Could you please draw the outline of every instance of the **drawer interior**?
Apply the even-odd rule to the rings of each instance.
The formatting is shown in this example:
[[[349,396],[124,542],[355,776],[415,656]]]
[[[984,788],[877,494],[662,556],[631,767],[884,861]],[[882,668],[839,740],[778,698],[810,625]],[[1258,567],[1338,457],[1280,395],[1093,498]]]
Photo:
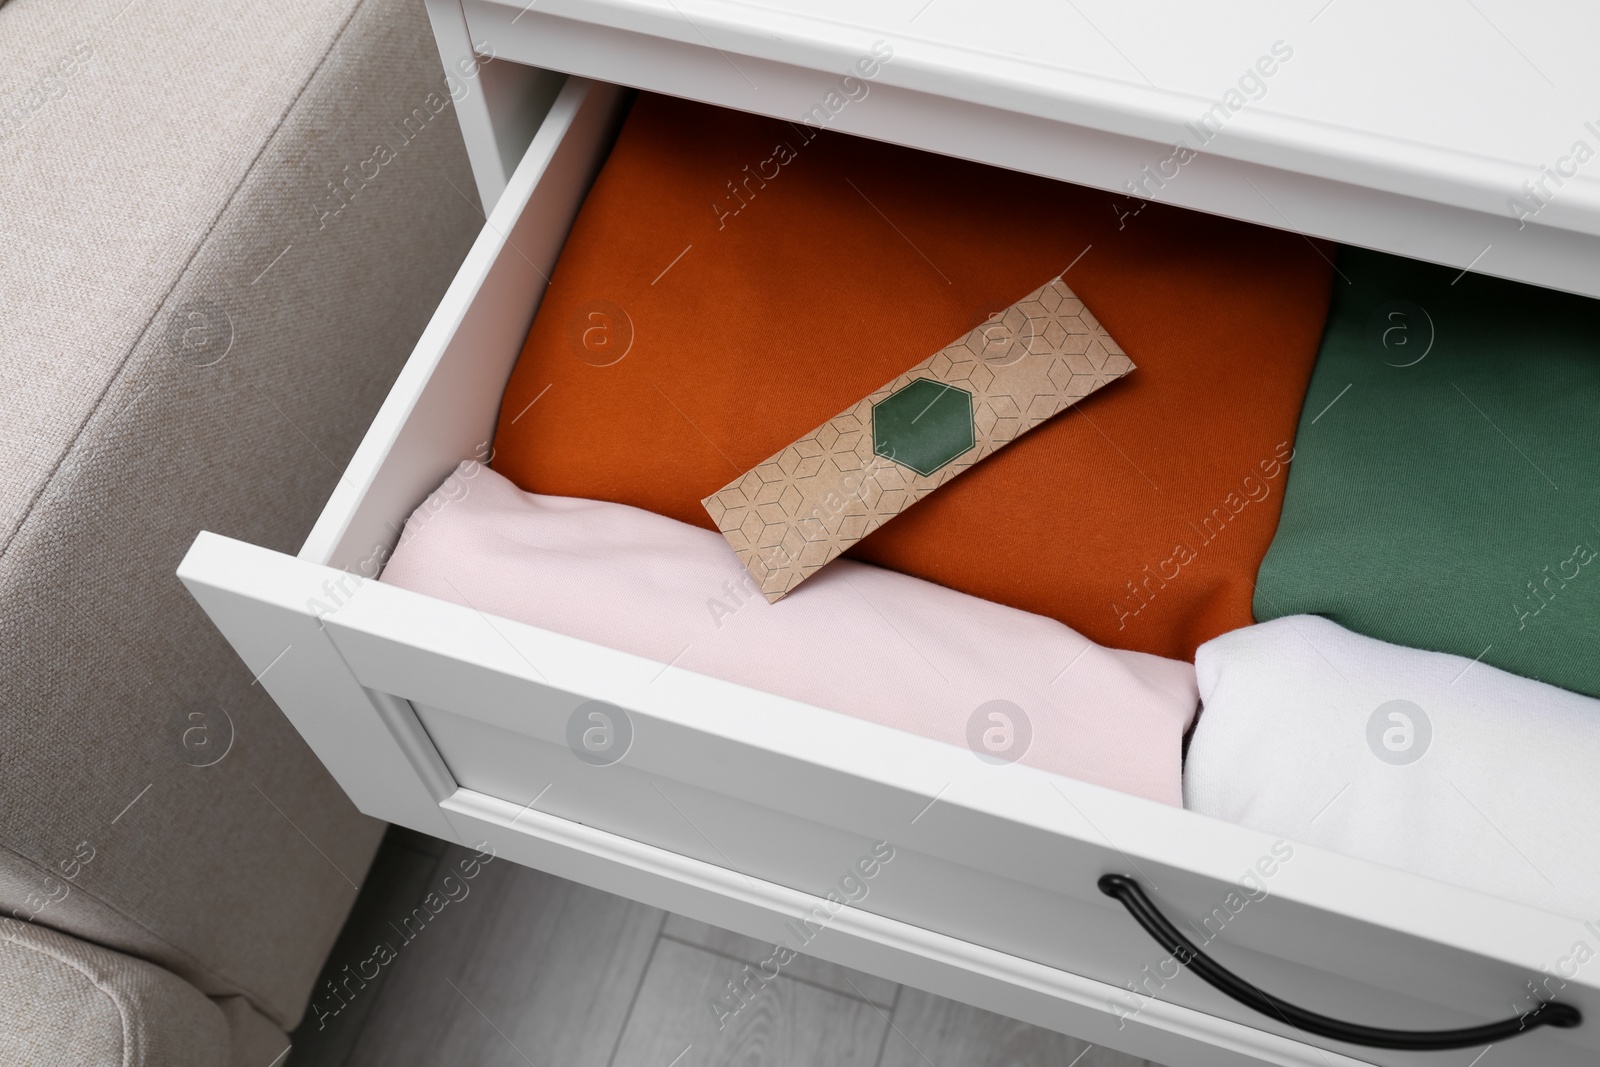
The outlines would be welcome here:
[[[403,700],[456,786],[821,896],[855,857],[879,839],[896,843],[896,862],[861,908],[1124,989],[1164,955],[1094,883],[1103,873],[1137,874],[1183,915],[1210,916],[1277,841],[1253,831],[1024,767],[986,767],[948,746],[683,671],[654,684],[659,664],[365,580],[319,621],[361,687]],[[574,217],[617,129],[629,95],[615,86],[570,79],[552,106],[513,180],[298,558],[306,567],[282,576],[325,601],[326,567],[375,579],[411,511],[463,461],[487,457],[502,393]],[[1295,843],[1267,897],[1250,903],[1216,938],[1229,963],[1288,999],[1379,1025],[1440,1029],[1505,1016],[1523,985],[1591,935],[1578,922],[1315,848]],[[597,769],[572,760],[561,734],[569,712],[585,699],[613,702],[634,716],[636,759]],[[1548,1064],[1589,1062],[1600,1047],[1600,1027],[1521,1036],[1517,1048]],[[1248,1012],[1185,974],[1161,996],[1219,1017],[1295,1035]],[[1600,979],[1580,973],[1560,997],[1600,1018]],[[1366,1053],[1382,1063],[1447,1062],[1403,1053]],[[554,682],[532,664],[562,663]]]

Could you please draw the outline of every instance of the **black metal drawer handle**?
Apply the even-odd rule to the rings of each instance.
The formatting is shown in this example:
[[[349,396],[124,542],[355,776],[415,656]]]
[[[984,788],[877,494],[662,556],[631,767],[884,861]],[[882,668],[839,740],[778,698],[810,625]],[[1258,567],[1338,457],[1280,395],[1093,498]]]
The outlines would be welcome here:
[[[1454,1030],[1410,1031],[1377,1028],[1342,1021],[1302,1009],[1264,992],[1207,957],[1162,914],[1135,881],[1126,875],[1106,874],[1096,884],[1103,893],[1118,900],[1161,947],[1208,984],[1241,1003],[1307,1033],[1359,1045],[1398,1050],[1442,1050],[1490,1044],[1540,1026],[1574,1028],[1582,1022],[1581,1012],[1570,1005],[1548,1001],[1524,1014],[1498,1022]]]

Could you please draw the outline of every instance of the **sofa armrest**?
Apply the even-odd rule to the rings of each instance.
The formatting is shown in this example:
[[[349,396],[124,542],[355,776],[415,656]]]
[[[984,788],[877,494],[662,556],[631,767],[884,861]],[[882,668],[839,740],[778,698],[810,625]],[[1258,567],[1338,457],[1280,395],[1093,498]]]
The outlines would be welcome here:
[[[421,0],[295,0],[263,4],[81,2],[0,4],[0,38],[19,61],[0,71],[0,97],[27,101],[26,115],[0,122],[6,170],[0,285],[7,302],[0,359],[0,409],[0,726],[9,742],[0,751],[0,914],[21,916],[159,966],[212,998],[241,997],[280,1030],[296,1025],[384,829],[358,813],[173,575],[187,547],[204,528],[291,553],[300,545],[483,222],[452,105],[476,80],[446,84]]]
[[[0,1062],[22,1064],[72,1064],[87,1067],[220,1067],[230,1061],[230,1025],[222,1009],[193,986],[158,966],[43,927],[7,918],[0,921]]]

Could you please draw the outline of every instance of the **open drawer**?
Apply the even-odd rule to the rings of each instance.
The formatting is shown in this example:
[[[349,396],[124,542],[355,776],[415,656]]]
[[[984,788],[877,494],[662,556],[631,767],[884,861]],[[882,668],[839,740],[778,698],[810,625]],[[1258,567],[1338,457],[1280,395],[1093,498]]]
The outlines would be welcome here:
[[[1208,931],[1208,952],[1265,991],[1327,1015],[1383,1028],[1437,1030],[1497,1021],[1534,1007],[1530,987],[1600,936],[1599,927],[1026,767],[988,765],[971,752],[374,582],[410,512],[464,460],[485,457],[505,384],[567,233],[616,129],[626,94],[612,86],[571,77],[558,91],[531,145],[301,553],[294,558],[208,533],[197,538],[178,574],[362,811],[444,838],[475,844],[552,873],[1157,1061],[1175,1064],[1589,1064],[1600,1055],[1600,1025],[1529,1031],[1491,1049],[1394,1052],[1319,1039],[1240,1005],[1183,970],[1096,883],[1105,874],[1131,875],[1182,928]],[[622,708],[632,743],[621,760],[597,766],[568,745],[575,710],[592,700]],[[1600,968],[1564,974],[1559,999],[1600,1023]]]

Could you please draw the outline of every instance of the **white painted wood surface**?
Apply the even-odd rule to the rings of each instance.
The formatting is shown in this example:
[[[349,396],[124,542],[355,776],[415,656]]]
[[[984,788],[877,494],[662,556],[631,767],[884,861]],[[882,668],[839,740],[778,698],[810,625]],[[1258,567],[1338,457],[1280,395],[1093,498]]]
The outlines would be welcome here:
[[[345,791],[363,811],[448,840],[456,840],[452,828],[438,808],[444,796],[436,773],[414,764],[415,742],[398,738],[368,691],[362,688],[343,661],[311,605],[330,596],[339,582],[354,583],[350,574],[308,567],[301,560],[203,532],[191,547],[177,574],[250,670]]]
[[[491,43],[471,40],[458,0],[425,0],[426,6],[484,211],[490,213],[507,187],[513,173],[565,80],[561,73],[498,60]]]
[[[895,843],[897,857],[863,906],[872,946],[862,956],[815,954],[1157,1060],[1174,1054],[1120,1044],[1131,1031],[1108,1014],[1116,989],[1162,959],[1141,930],[1093,886],[1100,873],[1129,870],[1154,886],[1162,904],[1195,922],[1223,902],[1239,875],[1271,851],[1273,840],[1254,831],[1019,765],[992,769],[961,749],[638,658],[376,582],[364,582],[321,622],[359,692],[382,690],[411,702],[460,788],[441,803],[455,817],[455,840],[488,839],[514,850],[520,834],[553,836],[547,847],[512,856],[558,874],[755,936],[777,937],[801,900],[815,902],[876,838]],[[1526,976],[1568,951],[1581,923],[1298,844],[1272,880],[1270,898],[1250,905],[1218,940],[1224,959],[1264,985],[1325,1012],[1385,1025],[1444,1028],[1502,1016]],[[912,976],[956,946],[956,967],[982,973],[975,950],[1085,984],[1075,1007],[1101,1016],[1096,1034],[1082,1018],[1037,1017],[1010,1000],[994,1001],[886,969],[882,950],[908,942],[901,955],[920,956]],[[246,602],[272,588],[280,602],[311,601],[340,573],[208,534],[186,560],[183,576],[208,607],[225,594]],[[587,698],[629,709],[635,744],[623,762],[599,769],[578,761],[565,746],[566,717]],[[1190,978],[1161,993],[1220,1027],[1279,1029]],[[1526,1034],[1519,1050],[1553,1066],[1593,1059],[1566,1039],[1589,1039],[1583,1032]],[[415,784],[391,776],[353,797],[368,813],[407,822],[385,791]],[[1562,997],[1593,1012],[1599,991],[1579,978]],[[747,929],[733,912],[738,899],[769,914]],[[1429,1063],[1415,1055],[1367,1052],[1372,1063]],[[1161,1018],[1150,1003],[1134,1021],[1154,1026]],[[392,724],[378,722],[371,733],[392,741]]]
[[[1122,987],[1163,957],[1118,906],[1096,893],[1093,879],[1108,870],[1135,873],[1179,919],[1206,915],[1273,843],[1256,832],[1020,766],[990,768],[959,749],[473,611],[367,580],[416,504],[491,435],[501,392],[557,254],[616,123],[617,90],[573,79],[563,89],[298,559],[204,533],[186,556],[179,575],[362,810],[453,841],[491,840],[510,859],[757,938],[777,939],[874,839],[894,841],[898,857],[859,908],[844,908],[806,949],[814,955],[1161,1062],[1191,1064],[1455,1063],[1454,1054],[1326,1053],[1284,1034],[1190,978],[1176,980],[1128,1021],[1110,1013]],[[1216,942],[1223,960],[1291,1001],[1378,1025],[1443,1028],[1506,1016],[1524,984],[1586,936],[1581,923],[1299,844],[1271,880],[1271,897],[1249,905]],[[616,767],[590,768],[565,749],[565,717],[583,699],[605,699],[631,711],[635,749]],[[1571,1033],[1543,1030],[1515,1039],[1518,1060],[1561,1067],[1594,1061],[1600,1032],[1589,1026]],[[1600,1019],[1600,979],[1581,973],[1561,996]]]
[[[1223,3],[1014,0],[907,0],[869,5],[847,0],[519,0],[461,0],[467,25],[503,59],[797,121],[816,106],[878,39],[895,49],[860,101],[846,105],[826,124],[831,128],[1119,192],[1170,157],[1179,141],[1203,151],[1147,194],[1172,204],[1588,295],[1600,295],[1600,157],[1581,165],[1572,156],[1576,141],[1600,154],[1600,68],[1576,42],[1600,39],[1600,8],[1546,0],[1524,5],[1501,0],[1395,5],[1373,0]],[[1218,132],[1206,142],[1188,130],[1265,58],[1274,70],[1260,95],[1214,121]],[[1545,195],[1533,202],[1521,183],[1543,180]],[[1537,210],[1513,212],[1513,196]],[[1542,166],[1572,172],[1549,179]]]

